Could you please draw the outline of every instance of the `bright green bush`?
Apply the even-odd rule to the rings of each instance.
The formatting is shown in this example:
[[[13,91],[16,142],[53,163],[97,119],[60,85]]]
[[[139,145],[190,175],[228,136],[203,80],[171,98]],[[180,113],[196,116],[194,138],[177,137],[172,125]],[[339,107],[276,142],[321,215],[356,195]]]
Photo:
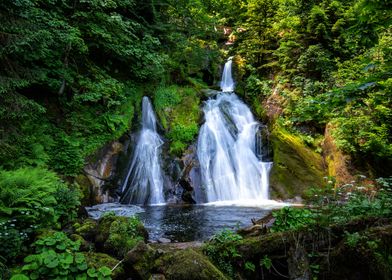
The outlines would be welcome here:
[[[292,230],[297,230],[314,225],[315,223],[315,216],[310,210],[302,208],[284,207],[278,211],[273,212],[272,216],[276,219],[271,229],[272,232],[278,232]]]
[[[0,253],[10,261],[21,253],[22,248],[30,239],[36,231],[47,227],[56,228],[60,227],[62,223],[66,223],[75,217],[79,204],[79,194],[76,190],[70,189],[52,172],[41,168],[25,168],[12,171],[0,171],[0,239],[1,243],[6,245],[0,247]]]

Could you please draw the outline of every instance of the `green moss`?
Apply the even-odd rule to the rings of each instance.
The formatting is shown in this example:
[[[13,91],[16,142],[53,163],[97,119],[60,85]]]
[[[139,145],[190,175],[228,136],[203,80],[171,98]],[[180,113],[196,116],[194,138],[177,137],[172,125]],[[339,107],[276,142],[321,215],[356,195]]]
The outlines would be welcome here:
[[[93,268],[98,269],[104,266],[106,266],[112,269],[120,262],[116,259],[106,254],[102,253],[88,252],[89,253],[84,253],[89,268]],[[115,280],[116,279],[123,279],[124,273],[124,269],[122,264],[120,264],[112,272],[111,278]]]
[[[146,231],[143,226],[141,222],[135,217],[123,217],[115,216],[109,215],[111,216],[104,216],[99,222],[98,228],[98,232],[96,236],[96,242],[104,251],[113,255],[121,258],[130,250],[140,241],[146,239]]]
[[[84,206],[88,206],[92,205],[92,201],[91,184],[90,180],[85,175],[81,174],[75,177],[75,182],[77,185],[82,195],[81,200],[81,204]]]
[[[126,255],[124,258],[124,262],[128,267],[130,264],[131,268],[132,276],[137,276],[134,278],[141,279],[149,279],[151,275],[151,271],[153,268],[154,261],[156,258],[155,250],[153,250],[150,246],[146,244],[142,241],[139,241],[135,247],[130,251]]]
[[[324,164],[321,156],[306,146],[300,138],[287,132],[286,130],[277,124],[274,125],[271,135],[271,140],[273,147],[274,155],[273,160],[274,164],[271,173],[270,179],[272,188],[275,193],[274,195],[283,198],[292,197],[296,195],[302,195],[306,189],[312,186],[319,186],[323,185],[323,178],[325,175]]]
[[[223,279],[227,279],[222,272],[217,269],[208,259],[208,258],[198,253],[191,249],[187,249],[179,251],[173,253],[169,253],[164,255],[156,261],[156,265],[159,272],[163,273],[167,279],[179,280],[182,279],[194,280],[199,279],[197,280]]]
[[[187,87],[170,86],[168,87],[161,87],[155,92],[154,99],[154,103],[155,109],[162,125],[165,130],[165,135],[170,141],[170,153],[174,155],[179,155],[183,153],[189,144],[193,141],[197,134],[199,129],[200,107],[199,108],[200,100],[199,95],[195,89]]]
[[[90,240],[95,236],[97,229],[97,222],[94,220],[89,218],[84,220],[83,219],[82,224],[76,223],[75,225],[74,223],[75,232],[79,235],[80,235],[84,238]]]

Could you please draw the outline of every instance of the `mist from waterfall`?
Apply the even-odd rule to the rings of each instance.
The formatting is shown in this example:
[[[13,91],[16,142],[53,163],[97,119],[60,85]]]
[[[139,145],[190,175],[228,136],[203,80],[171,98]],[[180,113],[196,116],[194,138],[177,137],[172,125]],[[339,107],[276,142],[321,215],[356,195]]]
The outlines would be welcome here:
[[[255,120],[250,110],[238,97],[234,92],[234,84],[231,73],[232,61],[231,58],[226,62],[222,78],[221,87],[222,91],[216,97],[205,102],[204,110],[205,122],[200,130],[197,147],[197,154],[200,165],[202,180],[202,187],[195,190],[198,203],[205,202],[232,201],[260,201],[267,200],[269,196],[269,172],[272,166],[272,162],[263,162],[262,156],[256,152],[261,149],[256,146],[262,144],[257,136],[259,131],[265,127]]]
[[[166,202],[163,195],[163,177],[160,162],[160,152],[163,141],[157,132],[156,127],[156,118],[150,101],[148,97],[143,97],[142,104],[142,126],[133,154],[131,163],[121,189],[122,190],[121,203],[134,204],[162,204]]]

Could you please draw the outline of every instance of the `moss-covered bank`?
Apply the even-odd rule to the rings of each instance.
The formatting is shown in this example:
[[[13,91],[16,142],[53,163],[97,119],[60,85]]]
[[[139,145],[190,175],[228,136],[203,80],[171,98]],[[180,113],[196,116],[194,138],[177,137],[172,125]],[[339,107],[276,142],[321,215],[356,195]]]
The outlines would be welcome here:
[[[306,146],[300,138],[286,131],[283,127],[276,123],[272,128],[270,139],[274,151],[273,162],[274,162],[270,177],[270,183],[272,191],[272,197],[289,198],[299,195],[300,197],[308,187],[315,186],[323,186],[323,178],[325,175],[325,168],[322,156]]]

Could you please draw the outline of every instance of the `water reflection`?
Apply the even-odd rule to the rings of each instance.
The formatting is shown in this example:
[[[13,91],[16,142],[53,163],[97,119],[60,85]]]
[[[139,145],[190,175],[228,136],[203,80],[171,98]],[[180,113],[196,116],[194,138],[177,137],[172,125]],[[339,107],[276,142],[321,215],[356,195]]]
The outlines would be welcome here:
[[[267,214],[269,211],[255,207],[213,206],[193,205],[185,206],[149,206],[143,207],[145,211],[137,214],[143,222],[149,233],[151,240],[156,240],[161,237],[165,237],[175,241],[182,242],[198,240],[200,241],[208,239],[215,233],[225,228],[236,229],[234,228],[249,226],[251,223],[251,218],[259,219]]]

